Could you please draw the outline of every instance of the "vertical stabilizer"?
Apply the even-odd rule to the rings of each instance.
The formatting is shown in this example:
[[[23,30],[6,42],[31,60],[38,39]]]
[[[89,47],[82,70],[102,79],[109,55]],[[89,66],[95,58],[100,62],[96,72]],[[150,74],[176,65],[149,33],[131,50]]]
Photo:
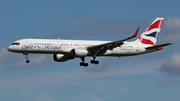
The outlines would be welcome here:
[[[136,40],[142,44],[146,45],[150,45],[154,46],[156,44],[158,35],[161,29],[164,19],[165,18],[157,18],[148,26],[150,27],[146,27],[148,28],[141,34],[141,36]]]

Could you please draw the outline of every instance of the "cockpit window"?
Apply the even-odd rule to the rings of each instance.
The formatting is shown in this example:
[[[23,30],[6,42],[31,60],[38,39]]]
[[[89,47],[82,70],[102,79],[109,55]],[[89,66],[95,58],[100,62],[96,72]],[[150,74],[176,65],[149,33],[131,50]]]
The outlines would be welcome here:
[[[13,43],[11,44],[13,45],[19,45],[21,43],[15,43],[17,42]]]

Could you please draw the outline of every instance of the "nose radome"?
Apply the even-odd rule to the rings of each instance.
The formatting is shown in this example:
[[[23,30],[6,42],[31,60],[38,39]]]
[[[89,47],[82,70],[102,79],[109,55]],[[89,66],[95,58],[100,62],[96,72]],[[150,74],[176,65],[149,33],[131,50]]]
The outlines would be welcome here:
[[[9,46],[7,49],[8,51],[12,51],[12,46]]]

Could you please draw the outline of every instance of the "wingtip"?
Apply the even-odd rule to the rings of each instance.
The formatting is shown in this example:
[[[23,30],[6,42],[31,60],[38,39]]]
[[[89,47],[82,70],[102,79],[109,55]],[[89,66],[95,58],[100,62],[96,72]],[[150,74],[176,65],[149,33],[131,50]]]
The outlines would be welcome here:
[[[174,43],[170,42],[167,44],[171,45]]]
[[[136,37],[138,34],[140,27],[138,27],[135,32],[133,36]]]

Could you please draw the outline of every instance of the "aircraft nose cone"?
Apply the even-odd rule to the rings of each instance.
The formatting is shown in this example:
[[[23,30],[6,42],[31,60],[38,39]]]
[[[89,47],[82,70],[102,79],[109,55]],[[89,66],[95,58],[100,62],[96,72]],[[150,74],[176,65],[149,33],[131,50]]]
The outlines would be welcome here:
[[[12,46],[10,46],[6,49],[9,51],[12,51],[13,50]]]

